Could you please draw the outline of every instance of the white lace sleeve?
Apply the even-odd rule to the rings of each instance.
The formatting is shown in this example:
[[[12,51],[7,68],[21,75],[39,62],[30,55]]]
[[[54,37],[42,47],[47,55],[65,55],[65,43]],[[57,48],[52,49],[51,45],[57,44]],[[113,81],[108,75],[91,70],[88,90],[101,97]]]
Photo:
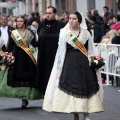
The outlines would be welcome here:
[[[88,54],[91,55],[95,55],[96,53],[95,46],[93,42],[93,39],[89,32],[88,33]]]
[[[78,38],[83,45],[84,45],[89,38],[88,31],[84,29],[81,29],[81,33],[79,38]]]

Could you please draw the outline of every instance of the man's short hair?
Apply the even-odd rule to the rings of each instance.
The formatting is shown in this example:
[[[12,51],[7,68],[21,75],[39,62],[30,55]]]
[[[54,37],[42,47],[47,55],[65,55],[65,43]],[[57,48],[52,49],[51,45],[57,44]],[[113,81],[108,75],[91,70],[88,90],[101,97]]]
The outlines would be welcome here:
[[[56,14],[57,13],[57,9],[56,8],[52,6],[49,6],[46,8],[50,9],[48,8],[52,8],[54,13]]]
[[[93,11],[93,13],[95,16],[98,15],[98,10],[96,9],[91,10]]]
[[[109,10],[108,6],[104,6],[103,8]]]

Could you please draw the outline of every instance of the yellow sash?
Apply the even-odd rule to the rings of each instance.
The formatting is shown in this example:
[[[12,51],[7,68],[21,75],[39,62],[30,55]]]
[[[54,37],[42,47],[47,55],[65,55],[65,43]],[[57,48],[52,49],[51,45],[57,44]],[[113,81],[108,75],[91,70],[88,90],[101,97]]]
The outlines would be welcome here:
[[[66,32],[68,37],[72,40],[81,52],[88,57],[88,51],[86,49],[78,39],[71,31],[69,28],[66,28]]]
[[[19,47],[25,51],[30,57],[36,66],[36,60],[32,53],[25,43],[23,42],[22,37],[18,31],[17,29],[15,30],[14,30],[11,32],[14,40],[18,47]]]

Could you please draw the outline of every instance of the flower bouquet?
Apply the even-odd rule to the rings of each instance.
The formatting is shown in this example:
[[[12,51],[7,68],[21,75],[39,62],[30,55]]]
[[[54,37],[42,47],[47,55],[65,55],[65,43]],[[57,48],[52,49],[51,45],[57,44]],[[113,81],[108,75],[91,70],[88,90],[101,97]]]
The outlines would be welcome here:
[[[90,66],[95,69],[98,69],[105,65],[104,60],[101,56],[91,56],[90,59]]]
[[[14,63],[15,59],[15,58],[12,53],[11,51],[10,53],[6,52],[0,51],[0,69],[3,70],[5,69],[5,67],[10,65]]]

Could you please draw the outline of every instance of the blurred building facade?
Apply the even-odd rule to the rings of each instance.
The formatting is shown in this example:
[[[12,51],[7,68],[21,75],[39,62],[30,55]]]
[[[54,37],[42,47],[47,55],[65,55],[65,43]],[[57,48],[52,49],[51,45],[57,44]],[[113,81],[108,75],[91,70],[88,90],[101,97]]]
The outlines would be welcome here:
[[[17,16],[23,14],[27,14],[27,15],[31,14],[31,13],[36,11],[40,13],[40,15],[46,14],[45,13],[45,9],[46,11],[47,6],[51,5],[57,8],[58,14],[59,15],[63,14],[61,13],[68,11],[66,12],[78,11],[82,13],[86,16],[87,9],[88,10],[94,9],[98,9],[98,10],[101,16],[103,13],[103,6],[105,6],[105,5],[109,7],[110,11],[115,13],[119,12],[120,8],[120,0],[0,0],[0,9],[1,13],[5,13],[8,14],[12,13]],[[8,7],[3,6],[5,5],[1,6],[1,3],[6,3],[4,2],[9,2],[9,4],[6,5],[9,5],[9,7],[7,6]],[[13,3],[12,5],[14,4],[14,6],[11,6],[10,5],[10,3]]]
[[[109,7],[110,11],[116,13],[119,11],[118,8],[118,3],[120,3],[120,0],[26,0],[26,14],[28,14],[32,12],[33,11],[38,11],[40,14],[41,15],[45,14],[46,7],[50,5],[55,6],[57,8],[58,14],[59,15],[61,15],[63,12],[68,11],[66,12],[78,11],[84,14],[85,16],[88,9],[89,10],[94,9],[98,9],[98,10],[101,16],[103,13],[103,6],[105,6],[105,5]]]
[[[2,14],[11,15],[11,14],[16,16],[20,15],[25,14],[26,11],[25,10],[26,6],[25,8],[25,0],[0,0],[0,14]]]

